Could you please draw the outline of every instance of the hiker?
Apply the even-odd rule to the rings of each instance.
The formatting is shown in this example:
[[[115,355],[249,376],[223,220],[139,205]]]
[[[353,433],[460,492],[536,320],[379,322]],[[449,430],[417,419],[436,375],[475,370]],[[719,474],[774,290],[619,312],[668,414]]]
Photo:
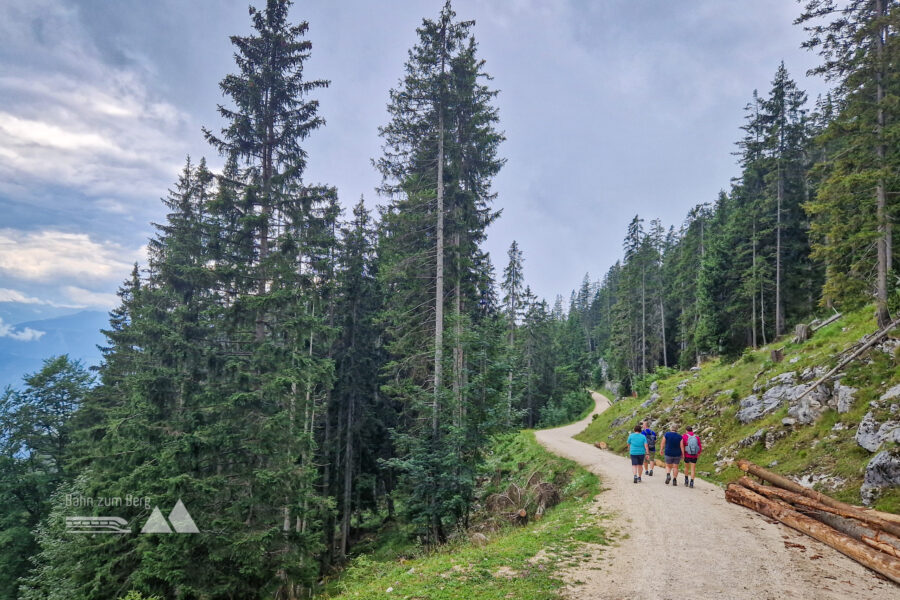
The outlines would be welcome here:
[[[647,438],[648,451],[645,456],[644,473],[649,476],[653,476],[653,469],[655,465],[654,460],[654,455],[656,451],[656,447],[657,433],[650,428],[649,421],[646,420],[642,422],[643,427],[642,434]]]
[[[692,427],[689,426],[683,436],[683,442],[685,466],[684,470],[685,476],[685,484],[692,488],[694,487],[694,480],[696,469],[696,465],[699,455],[702,451],[702,445],[699,438],[693,431]],[[690,479],[687,472],[690,471]]]
[[[632,464],[634,479],[634,483],[641,483],[641,473],[648,450],[647,439],[641,432],[641,426],[636,424],[633,431],[628,437],[627,442],[629,446]]]
[[[664,434],[664,440],[660,452],[664,457],[666,465],[666,478],[665,483],[667,486],[671,480],[673,486],[677,486],[678,469],[684,450],[684,441],[681,434],[677,433],[675,423],[670,423],[668,427],[669,431]]]

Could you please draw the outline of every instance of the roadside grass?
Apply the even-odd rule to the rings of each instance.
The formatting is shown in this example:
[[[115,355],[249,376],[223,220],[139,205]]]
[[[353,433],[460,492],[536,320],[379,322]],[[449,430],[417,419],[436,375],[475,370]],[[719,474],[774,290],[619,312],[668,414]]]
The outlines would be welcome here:
[[[808,367],[824,366],[827,370],[836,364],[835,356],[863,336],[876,330],[872,309],[868,307],[844,315],[841,319],[816,332],[806,343],[793,344],[788,336],[755,351],[749,350],[736,360],[710,359],[698,372],[682,371],[658,379],[660,399],[643,409],[640,405],[649,399],[649,393],[636,398],[624,398],[595,419],[576,439],[588,442],[606,441],[613,452],[625,454],[625,440],[632,427],[642,419],[659,420],[658,430],[673,420],[682,431],[689,423],[700,433],[705,449],[698,462],[698,474],[718,484],[724,484],[744,475],[733,464],[718,471],[714,463],[720,450],[727,447],[729,456],[748,459],[782,474],[797,476],[825,473],[834,478],[829,487],[814,487],[844,501],[860,504],[859,490],[867,463],[874,456],[855,442],[856,429],[864,414],[873,409],[880,422],[888,418],[888,407],[872,408],[870,401],[877,400],[886,389],[900,382],[900,361],[879,351],[870,351],[865,360],[856,360],[845,368],[841,377],[842,384],[857,388],[853,405],[847,414],[826,410],[818,423],[785,428],[780,421],[788,415],[786,406],[744,426],[735,417],[741,400],[753,392],[753,388],[784,372],[795,371],[799,374]],[[893,512],[900,510],[900,489],[891,489],[884,492],[875,504],[878,509]],[[740,449],[735,445],[762,429],[764,433],[760,440]],[[776,364],[770,358],[770,351],[777,348],[783,348],[784,359]],[[765,432],[770,432],[769,449],[765,447]],[[626,417],[617,427],[611,427],[612,421]]]
[[[562,584],[561,570],[585,560],[591,555],[583,550],[586,544],[603,545],[609,544],[609,535],[588,509],[593,498],[600,491],[598,478],[571,461],[553,455],[537,444],[532,430],[497,437],[484,466],[484,475],[489,481],[483,489],[482,498],[514,483],[524,485],[538,471],[543,481],[550,481],[559,486],[563,501],[545,513],[542,519],[521,527],[506,525],[494,532],[484,532],[488,540],[479,545],[463,535],[442,547],[407,560],[373,548],[373,552],[355,557],[338,578],[328,584],[324,596],[337,599],[366,599],[391,598],[445,600],[455,599],[488,600],[512,598],[519,600],[538,600],[558,598]]]

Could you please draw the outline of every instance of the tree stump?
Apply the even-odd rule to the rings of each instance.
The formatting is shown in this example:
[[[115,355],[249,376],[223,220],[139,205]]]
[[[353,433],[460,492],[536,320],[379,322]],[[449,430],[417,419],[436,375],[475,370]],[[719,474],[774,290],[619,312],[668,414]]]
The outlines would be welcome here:
[[[807,341],[810,337],[811,330],[810,326],[806,324],[801,323],[796,325],[795,330],[795,335],[793,341],[795,343],[802,343]]]
[[[783,348],[779,348],[777,349],[773,349],[770,353],[770,357],[773,362],[777,363],[783,361],[784,355]]]
[[[509,518],[512,523],[516,525],[526,525],[528,522],[528,518],[527,511],[523,508],[509,515]]]

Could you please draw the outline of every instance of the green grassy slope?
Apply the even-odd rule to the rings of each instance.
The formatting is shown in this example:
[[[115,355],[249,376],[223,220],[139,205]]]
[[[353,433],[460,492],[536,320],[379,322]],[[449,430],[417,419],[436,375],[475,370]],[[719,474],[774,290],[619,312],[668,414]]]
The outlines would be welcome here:
[[[763,384],[776,375],[790,371],[801,373],[808,367],[824,366],[829,369],[837,363],[836,357],[844,348],[876,330],[872,309],[868,308],[850,314],[816,332],[808,342],[792,344],[789,337],[755,351],[748,351],[737,361],[710,360],[697,372],[684,371],[658,380],[660,398],[645,408],[640,407],[651,394],[621,400],[600,416],[577,438],[587,442],[606,441],[613,451],[624,453],[626,436],[639,419],[657,420],[660,434],[668,422],[674,420],[681,429],[692,424],[705,445],[697,467],[704,478],[721,483],[732,481],[742,474],[735,466],[725,464],[729,458],[746,458],[780,473],[798,477],[811,476],[822,478],[814,487],[845,501],[860,503],[859,490],[867,464],[873,455],[858,445],[854,438],[859,422],[886,389],[900,382],[900,359],[877,350],[869,351],[866,356],[845,368],[842,384],[858,388],[851,410],[843,415],[828,409],[816,423],[784,427],[780,421],[787,416],[787,405],[745,426],[735,418],[741,400],[752,393],[755,384]],[[884,493],[874,506],[895,513],[900,509],[900,490],[894,489]],[[775,364],[769,359],[771,349],[784,347],[784,361]],[[874,409],[881,422],[887,418],[887,406]],[[751,436],[761,430],[760,440],[754,442]],[[610,425],[618,419],[623,421],[616,426]],[[744,448],[737,444],[748,439]],[[683,389],[676,389],[684,381]]]
[[[329,583],[326,596],[341,599],[412,598],[481,600],[511,598],[530,600],[559,598],[560,569],[585,559],[585,544],[607,544],[607,533],[585,508],[599,491],[599,483],[596,477],[572,462],[552,455],[538,445],[531,431],[499,437],[485,466],[486,485],[482,490],[482,499],[512,483],[522,486],[537,472],[541,480],[555,482],[560,488],[563,502],[546,512],[542,519],[523,527],[506,526],[474,527],[483,529],[486,540],[475,544],[466,535],[435,551],[429,552],[407,545],[402,552],[380,553],[376,551],[356,557],[336,581]]]

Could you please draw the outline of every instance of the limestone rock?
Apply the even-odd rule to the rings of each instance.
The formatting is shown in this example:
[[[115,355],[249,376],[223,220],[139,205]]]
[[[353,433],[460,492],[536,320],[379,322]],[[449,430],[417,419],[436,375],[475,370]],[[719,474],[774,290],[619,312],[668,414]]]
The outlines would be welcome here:
[[[896,442],[900,442],[900,422],[896,421],[886,421],[879,426],[872,413],[868,412],[863,418],[858,427],[855,439],[860,446],[871,452],[876,452],[882,445],[885,441]]]
[[[796,424],[796,419],[788,417],[782,419],[782,425],[787,426],[785,427],[790,427]]]
[[[738,447],[743,448],[749,447],[754,445],[765,438],[767,431],[764,429],[759,429],[754,433],[747,437],[739,441],[737,444]]]
[[[888,355],[895,356],[898,347],[900,347],[900,340],[892,338],[887,338],[877,346],[881,351]]]
[[[660,399],[660,395],[656,393],[653,393],[648,399],[641,404],[641,408],[646,408]]]
[[[858,444],[871,452],[875,452],[881,444],[877,437],[878,426],[872,413],[868,412],[863,418],[858,427],[855,437]]]
[[[883,489],[900,485],[900,447],[878,453],[869,463],[866,470],[863,484],[860,491],[863,503],[869,506],[875,501]]]
[[[855,399],[855,393],[859,390],[856,388],[845,386],[839,380],[835,382],[832,398],[832,403],[837,412],[842,414],[849,412]]]
[[[892,387],[882,394],[879,400],[884,401],[892,400],[896,398],[900,397],[900,384]]]
[[[781,385],[794,385],[796,382],[796,372],[792,371],[788,371],[780,374],[770,379],[769,382],[770,384]]]
[[[783,429],[775,431],[769,431],[765,434],[764,443],[765,449],[770,450],[775,444],[775,443],[789,434],[788,430]]]
[[[800,377],[801,381],[807,382],[818,379],[824,375],[828,371],[823,367],[820,366],[816,367],[808,367],[801,373]]]
[[[649,390],[652,394],[658,392],[659,386],[659,385],[657,381],[653,381],[650,386]]]

